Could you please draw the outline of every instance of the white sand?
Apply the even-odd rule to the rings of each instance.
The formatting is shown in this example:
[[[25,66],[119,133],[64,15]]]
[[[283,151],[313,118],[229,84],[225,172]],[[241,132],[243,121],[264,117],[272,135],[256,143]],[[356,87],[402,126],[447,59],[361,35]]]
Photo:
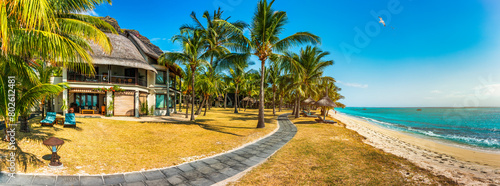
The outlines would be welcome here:
[[[364,142],[384,151],[404,158],[412,162],[419,167],[426,169],[437,175],[442,175],[454,180],[460,184],[473,185],[477,185],[500,184],[500,153],[494,152],[486,152],[456,147],[427,139],[416,137],[407,133],[394,131],[377,126],[363,120],[341,114],[336,114],[330,110],[330,115],[345,124],[348,128],[357,132],[367,138]]]

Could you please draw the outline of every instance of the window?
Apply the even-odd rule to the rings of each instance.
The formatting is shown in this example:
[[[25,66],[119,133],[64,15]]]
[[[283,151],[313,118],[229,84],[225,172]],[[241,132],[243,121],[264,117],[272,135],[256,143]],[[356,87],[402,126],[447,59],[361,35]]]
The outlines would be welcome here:
[[[171,103],[173,99],[171,95],[170,97],[170,101],[171,102],[167,103],[167,98],[166,96],[168,95],[162,94],[157,94],[156,97],[156,108],[158,109],[162,109],[167,108],[167,105],[169,109],[170,108],[172,107],[172,103]]]
[[[165,95],[163,95],[157,94],[156,97],[156,108],[165,108]]]
[[[163,71],[158,71],[158,73],[156,75],[156,84],[165,84],[165,72]]]

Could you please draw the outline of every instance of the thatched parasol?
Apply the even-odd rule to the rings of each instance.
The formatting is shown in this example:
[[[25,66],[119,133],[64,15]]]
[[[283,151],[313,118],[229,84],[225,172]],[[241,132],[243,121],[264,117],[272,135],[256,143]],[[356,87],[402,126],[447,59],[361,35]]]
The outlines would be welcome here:
[[[311,97],[310,97],[305,100],[301,102],[304,104],[311,104],[315,102]]]
[[[324,119],[325,121],[326,119],[327,108],[333,108],[338,106],[327,96],[326,96],[322,98],[315,103],[315,105],[319,106],[323,108],[324,108],[325,112]]]

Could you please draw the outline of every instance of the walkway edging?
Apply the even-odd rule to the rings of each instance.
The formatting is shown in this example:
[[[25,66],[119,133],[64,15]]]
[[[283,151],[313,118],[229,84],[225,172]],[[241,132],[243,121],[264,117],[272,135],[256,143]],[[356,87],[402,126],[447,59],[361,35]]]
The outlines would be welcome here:
[[[194,161],[170,167],[141,171],[114,174],[87,176],[88,175],[66,176],[56,176],[25,174],[16,174],[16,178],[9,179],[5,174],[0,174],[0,183],[6,183],[12,185],[26,185],[30,184],[53,185],[180,185],[184,184],[195,185],[211,185],[215,184],[220,185],[239,179],[249,171],[264,162],[293,138],[297,131],[296,127],[293,124],[288,118],[288,114],[283,114],[278,117],[278,127],[271,133],[265,136],[260,139],[230,151]]]

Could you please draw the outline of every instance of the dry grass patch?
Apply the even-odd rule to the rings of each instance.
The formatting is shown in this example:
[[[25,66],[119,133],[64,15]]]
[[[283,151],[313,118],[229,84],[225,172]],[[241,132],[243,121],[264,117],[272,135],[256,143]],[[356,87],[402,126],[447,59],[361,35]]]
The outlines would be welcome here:
[[[224,152],[235,148],[264,136],[276,129],[277,125],[271,110],[266,110],[266,129],[256,129],[258,111],[252,109],[237,114],[233,113],[234,109],[213,108],[204,116],[199,116],[195,122],[159,123],[146,123],[103,119],[77,118],[77,128],[64,128],[60,126],[50,127],[41,127],[37,123],[41,118],[32,119],[32,132],[28,134],[17,132],[16,136],[19,144],[17,165],[19,172],[65,174],[94,174],[126,172],[166,167]],[[43,160],[43,156],[48,155],[50,151],[41,142],[51,136],[57,137],[66,141],[59,153],[64,166],[63,170],[51,170],[47,168],[48,161]],[[0,142],[1,155],[6,156],[7,142]],[[6,170],[5,163],[0,169]]]
[[[430,172],[417,167],[410,162],[402,158],[389,154],[363,143],[363,137],[356,132],[337,125],[323,124],[317,124],[313,118],[305,118],[303,117],[296,119],[291,115],[290,118],[298,128],[298,132],[294,138],[267,161],[263,164],[251,171],[238,181],[230,184],[235,185],[389,185],[442,184],[447,185],[455,183],[449,179],[432,175]]]

